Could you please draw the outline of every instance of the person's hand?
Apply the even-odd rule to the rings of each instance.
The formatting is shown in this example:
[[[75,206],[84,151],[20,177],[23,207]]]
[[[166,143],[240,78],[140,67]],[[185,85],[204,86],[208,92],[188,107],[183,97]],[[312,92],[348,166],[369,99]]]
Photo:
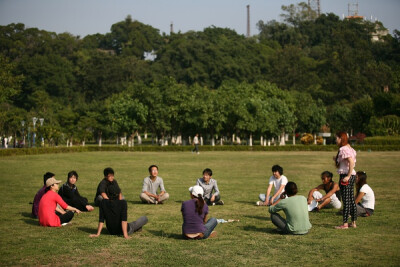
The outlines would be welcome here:
[[[213,195],[210,200],[212,202],[216,201],[215,200],[215,196]]]
[[[270,200],[265,200],[264,203],[264,205],[268,206],[270,204],[269,201]]]
[[[308,199],[307,203],[309,204],[307,205],[310,205],[312,201],[312,199]]]
[[[126,239],[131,239],[132,237],[128,235],[123,237]]]
[[[75,209],[75,213],[80,214],[82,212],[78,209]]]
[[[93,238],[94,237],[98,237],[100,235],[96,234],[90,234],[89,237]]]
[[[93,211],[94,209],[94,207],[90,205],[86,205],[86,209],[89,211]]]
[[[285,199],[286,197],[286,193],[285,192],[280,195],[280,199]]]

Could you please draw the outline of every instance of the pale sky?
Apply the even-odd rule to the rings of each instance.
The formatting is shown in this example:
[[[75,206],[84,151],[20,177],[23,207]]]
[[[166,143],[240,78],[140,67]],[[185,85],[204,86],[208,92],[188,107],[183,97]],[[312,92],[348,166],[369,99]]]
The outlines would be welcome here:
[[[34,27],[43,30],[59,33],[68,32],[74,35],[78,35],[82,38],[88,34],[105,33],[109,32],[112,24],[122,21],[129,15],[136,20],[160,30],[160,33],[170,34],[170,24],[173,23],[174,32],[201,31],[205,28],[212,26],[234,29],[238,34],[246,34],[247,11],[246,6],[250,4],[250,15],[251,35],[258,34],[256,23],[260,20],[269,21],[274,19],[281,22],[280,14],[282,5],[296,4],[302,1],[291,0],[0,0],[0,25],[7,25],[11,23],[24,23],[26,28]],[[348,15],[348,3],[353,10],[358,1],[358,14],[364,16],[369,20],[379,20],[392,34],[394,29],[400,30],[400,0],[320,0],[321,13],[334,13],[340,17]]]

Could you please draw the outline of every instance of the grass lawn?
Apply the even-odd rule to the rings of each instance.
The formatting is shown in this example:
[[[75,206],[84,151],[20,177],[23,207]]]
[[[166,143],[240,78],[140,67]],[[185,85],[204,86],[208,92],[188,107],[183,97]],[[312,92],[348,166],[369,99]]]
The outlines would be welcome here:
[[[113,265],[128,266],[208,266],[255,266],[260,265],[267,266],[288,265],[315,266],[352,264],[359,266],[399,266],[400,254],[400,216],[398,211],[400,184],[400,152],[358,152],[356,170],[365,170],[368,175],[368,183],[375,192],[376,204],[374,215],[368,218],[358,218],[356,229],[336,230],[332,227],[342,224],[342,217],[334,210],[323,210],[318,214],[310,213],[310,220],[313,226],[309,234],[303,236],[281,235],[276,232],[269,218],[267,208],[255,206],[259,193],[265,193],[273,164],[281,164],[288,179],[297,183],[300,195],[306,195],[310,189],[320,183],[320,172],[328,170],[334,173],[334,181],[338,180],[332,160],[335,152],[202,152],[198,155],[187,152],[91,152],[79,153],[0,157],[0,266],[109,266]],[[65,181],[68,171],[75,170],[80,174],[77,184],[81,194],[92,202],[104,167],[114,167],[116,178],[128,203],[128,222],[146,214],[150,221],[141,232],[134,234],[130,240],[108,234],[105,228],[99,238],[89,238],[89,234],[96,232],[98,221],[98,207],[95,211],[75,216],[71,224],[60,228],[47,228],[38,226],[38,221],[30,217],[33,196],[42,185],[44,172],[49,171],[56,173],[56,178]],[[210,206],[210,216],[226,219],[239,219],[239,222],[221,224],[217,226],[218,238],[195,241],[182,240],[181,235],[182,218],[179,210],[182,202],[189,199],[188,187],[194,185],[205,167],[211,168],[218,183],[225,206]],[[156,163],[171,199],[164,205],[141,205],[139,199],[143,178],[148,175],[147,167]]]

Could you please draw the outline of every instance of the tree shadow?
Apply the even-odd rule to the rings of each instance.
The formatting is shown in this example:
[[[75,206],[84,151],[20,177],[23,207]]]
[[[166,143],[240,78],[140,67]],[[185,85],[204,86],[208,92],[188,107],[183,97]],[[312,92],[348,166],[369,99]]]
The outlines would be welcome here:
[[[167,233],[161,230],[146,230],[150,233],[156,236],[166,238],[179,239],[184,240],[182,234],[171,233]]]

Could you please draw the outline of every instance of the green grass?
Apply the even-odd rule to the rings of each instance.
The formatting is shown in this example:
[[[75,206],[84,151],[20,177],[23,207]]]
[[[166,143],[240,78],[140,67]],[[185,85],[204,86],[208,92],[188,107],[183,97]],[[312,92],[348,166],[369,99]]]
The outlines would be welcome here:
[[[400,183],[400,152],[358,152],[356,170],[366,170],[369,183],[376,195],[376,213],[370,218],[358,218],[358,229],[334,230],[334,226],[340,224],[342,219],[334,210],[324,210],[317,214],[311,212],[310,219],[313,226],[309,234],[303,236],[281,235],[276,232],[270,220],[266,207],[254,206],[259,193],[265,192],[272,165],[280,164],[289,180],[297,182],[299,194],[306,195],[311,188],[320,182],[320,173],[326,169],[335,173],[332,158],[336,152],[201,152],[200,156],[188,152],[86,152],[82,153],[49,154],[26,156],[12,156],[0,158],[0,266],[35,266],[39,265],[58,266],[108,266],[112,265],[129,266],[204,266],[208,265],[221,266],[263,266],[290,265],[315,266],[351,264],[361,266],[399,266],[400,254],[400,217],[398,212]],[[100,238],[90,239],[88,235],[97,231],[98,209],[90,213],[83,213],[75,217],[70,225],[60,228],[39,227],[37,220],[30,218],[31,207],[30,203],[42,183],[43,175],[47,170],[56,173],[56,178],[66,181],[67,172],[74,169],[79,173],[78,187],[82,195],[92,201],[98,183],[102,177],[102,170],[109,166],[113,167],[119,184],[128,203],[128,221],[143,215],[148,216],[149,222],[140,233],[134,234],[130,240],[115,236],[110,236],[104,228]],[[182,201],[189,199],[188,186],[193,186],[205,167],[211,168],[218,182],[225,205],[210,207],[210,215],[219,218],[241,220],[237,222],[217,225],[218,238],[199,241],[189,241],[181,239],[181,222],[180,206]],[[170,199],[166,204],[154,206],[139,204],[139,196],[143,178],[148,175],[147,169],[150,164],[159,164],[159,174],[164,180]]]

